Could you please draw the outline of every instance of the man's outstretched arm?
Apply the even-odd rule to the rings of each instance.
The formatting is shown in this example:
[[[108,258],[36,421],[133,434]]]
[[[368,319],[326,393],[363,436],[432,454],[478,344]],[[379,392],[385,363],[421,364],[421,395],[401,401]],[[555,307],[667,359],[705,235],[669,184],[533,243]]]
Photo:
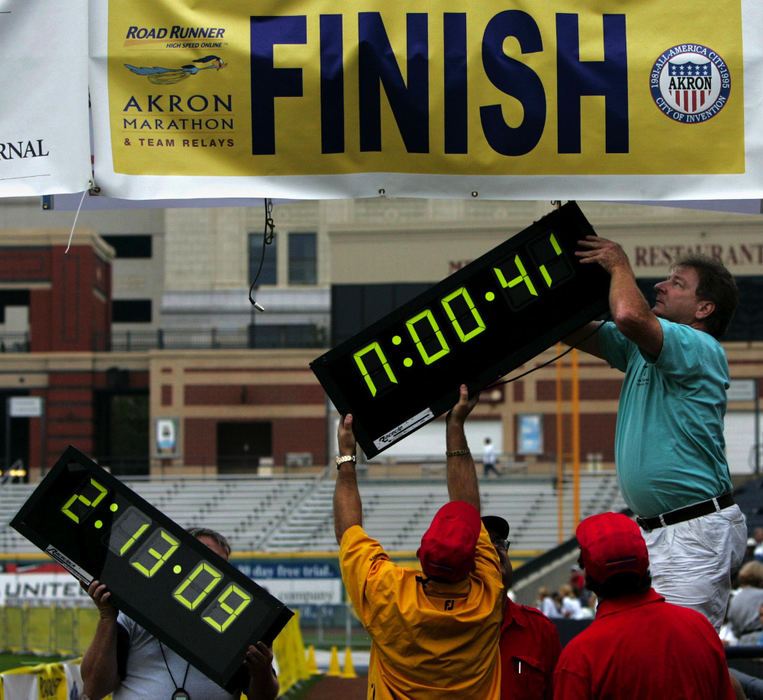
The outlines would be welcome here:
[[[576,251],[576,255],[584,265],[594,263],[601,265],[610,275],[609,304],[612,318],[619,331],[648,354],[657,357],[662,349],[663,337],[662,327],[657,317],[650,308],[638,286],[627,256],[619,244],[596,236],[589,236],[579,242],[584,250]]]
[[[341,464],[338,469],[333,502],[335,537],[340,545],[344,531],[355,525],[362,525],[362,504],[357,482],[356,470],[354,461],[346,461]],[[356,455],[356,442],[352,428],[352,415],[348,414],[341,419],[338,428],[338,441],[339,457]]]
[[[467,417],[478,401],[479,395],[469,398],[467,386],[462,384],[459,390],[459,400],[447,415],[446,420],[446,464],[448,493],[451,501],[455,500],[468,502],[480,512],[480,502],[478,482],[474,461],[468,446],[464,430],[464,424]]]

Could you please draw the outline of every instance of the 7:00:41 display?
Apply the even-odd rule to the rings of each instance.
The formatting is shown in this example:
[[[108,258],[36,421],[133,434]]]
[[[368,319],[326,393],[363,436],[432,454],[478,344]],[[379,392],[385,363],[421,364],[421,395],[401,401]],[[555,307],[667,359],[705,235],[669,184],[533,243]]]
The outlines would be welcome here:
[[[550,232],[528,245],[531,267],[518,251],[491,267],[496,286],[513,310],[517,311],[539,297],[539,291],[551,289],[574,275],[574,269],[566,257],[554,233]],[[404,321],[404,328],[425,365],[431,365],[451,353],[451,347],[442,331],[432,307],[422,310]],[[461,343],[467,343],[485,331],[487,327],[466,286],[459,286],[438,301],[445,316],[444,323],[448,323]],[[398,384],[398,377],[390,364],[379,340],[373,340],[353,353],[353,359],[372,397]],[[389,339],[394,346],[403,344],[403,333],[396,333]],[[487,290],[483,297],[488,304],[496,300],[495,291]],[[414,366],[414,359],[407,355],[402,363],[405,368]],[[538,283],[534,282],[528,271],[537,271]]]
[[[342,414],[352,413],[355,436],[369,459],[450,409],[457,398],[459,384],[466,383],[471,393],[481,391],[607,309],[609,275],[598,266],[583,266],[575,255],[580,239],[596,234],[577,205],[571,201],[493,248],[409,301],[344,340],[309,364],[337,410]],[[333,293],[334,331],[348,329],[393,296],[387,285],[340,285]],[[405,294],[405,285],[394,285],[394,294]]]

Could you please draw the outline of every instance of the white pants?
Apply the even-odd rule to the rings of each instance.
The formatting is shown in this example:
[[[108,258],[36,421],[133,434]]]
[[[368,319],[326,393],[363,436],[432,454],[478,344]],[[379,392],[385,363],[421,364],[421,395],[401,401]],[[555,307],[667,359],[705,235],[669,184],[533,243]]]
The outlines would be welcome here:
[[[641,531],[648,547],[653,586],[668,602],[694,609],[704,614],[718,631],[725,618],[731,588],[731,576],[740,566],[745,552],[747,536],[746,520],[738,506],[732,505],[720,511],[648,532]]]

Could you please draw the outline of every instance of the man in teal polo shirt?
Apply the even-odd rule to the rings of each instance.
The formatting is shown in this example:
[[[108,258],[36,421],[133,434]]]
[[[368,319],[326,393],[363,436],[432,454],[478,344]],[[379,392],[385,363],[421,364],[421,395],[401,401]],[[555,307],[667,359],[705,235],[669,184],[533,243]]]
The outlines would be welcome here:
[[[669,601],[704,613],[717,629],[721,626],[729,598],[732,572],[741,565],[746,543],[746,518],[734,503],[722,429],[729,378],[727,358],[718,339],[724,334],[738,303],[738,292],[732,276],[720,262],[703,256],[690,256],[674,264],[668,279],[656,285],[657,298],[651,310],[639,289],[627,257],[618,243],[589,235],[576,253],[582,263],[599,264],[610,273],[610,307],[613,323],[591,323],[566,340],[626,373],[619,402],[615,444],[615,459],[619,483],[626,503],[634,511],[647,543],[655,589]]]

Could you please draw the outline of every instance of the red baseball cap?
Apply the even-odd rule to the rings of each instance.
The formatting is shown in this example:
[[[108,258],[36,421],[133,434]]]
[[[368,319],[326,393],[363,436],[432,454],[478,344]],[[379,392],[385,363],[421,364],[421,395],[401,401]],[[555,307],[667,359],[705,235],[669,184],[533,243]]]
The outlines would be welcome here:
[[[649,561],[646,545],[640,530],[635,521],[623,514],[609,512],[592,516],[579,523],[576,534],[581,550],[581,557],[585,571],[596,581],[603,583],[613,575],[624,572],[632,572],[643,576],[648,571]]]
[[[475,567],[475,550],[482,526],[479,513],[471,504],[461,501],[451,501],[439,509],[435,515],[430,526],[423,536],[417,554],[424,572],[429,577],[455,582],[466,578]]]

